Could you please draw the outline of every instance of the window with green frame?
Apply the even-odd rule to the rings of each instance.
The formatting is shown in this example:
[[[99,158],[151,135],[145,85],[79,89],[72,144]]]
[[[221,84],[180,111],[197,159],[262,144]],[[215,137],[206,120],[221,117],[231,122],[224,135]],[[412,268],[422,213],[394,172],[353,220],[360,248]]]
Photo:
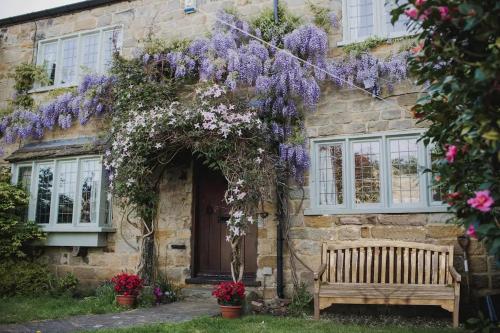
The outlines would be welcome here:
[[[422,171],[430,169],[431,159],[431,149],[419,141],[420,133],[414,133],[384,133],[373,135],[366,135],[312,140],[312,162],[310,182],[311,194],[311,207],[308,211],[312,213],[324,213],[335,212],[339,213],[374,212],[446,211],[446,206],[439,200],[440,196],[431,188],[432,176]]]

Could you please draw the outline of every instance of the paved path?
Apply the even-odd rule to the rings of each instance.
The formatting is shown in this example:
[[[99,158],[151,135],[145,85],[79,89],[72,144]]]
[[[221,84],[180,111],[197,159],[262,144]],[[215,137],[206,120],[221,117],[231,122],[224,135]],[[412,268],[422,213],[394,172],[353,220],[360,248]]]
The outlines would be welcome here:
[[[218,305],[212,300],[198,300],[196,301],[184,301],[148,308],[143,308],[119,313],[96,315],[89,315],[75,316],[62,319],[52,320],[48,320],[18,324],[0,325],[0,333],[34,333],[37,331],[44,333],[66,333],[87,330],[97,330],[101,328],[108,328],[127,327],[155,323],[178,322],[187,321],[200,316],[213,316],[219,313]]]

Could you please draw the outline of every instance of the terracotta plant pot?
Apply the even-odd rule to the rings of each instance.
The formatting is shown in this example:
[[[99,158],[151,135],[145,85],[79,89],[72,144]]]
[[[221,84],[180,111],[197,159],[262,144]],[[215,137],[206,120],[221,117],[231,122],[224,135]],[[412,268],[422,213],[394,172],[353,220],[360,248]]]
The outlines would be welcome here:
[[[241,311],[242,307],[241,305],[235,306],[230,306],[220,305],[220,307],[221,313],[223,318],[233,319],[241,317]]]
[[[116,300],[119,305],[123,307],[129,308],[133,308],[135,304],[136,298],[136,296],[134,295],[126,295],[128,296],[122,295],[116,295]]]

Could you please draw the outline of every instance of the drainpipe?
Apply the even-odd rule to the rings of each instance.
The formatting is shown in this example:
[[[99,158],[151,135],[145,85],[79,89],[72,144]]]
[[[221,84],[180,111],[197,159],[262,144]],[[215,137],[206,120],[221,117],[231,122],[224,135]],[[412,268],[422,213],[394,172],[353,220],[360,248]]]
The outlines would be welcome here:
[[[274,19],[276,24],[278,24],[279,19],[278,16],[278,0],[274,0],[273,2],[274,14]]]
[[[285,194],[284,181],[283,177],[280,175],[278,175],[277,194],[277,269],[276,284],[277,288],[276,290],[278,298],[284,298],[283,266],[283,223],[285,223],[285,219],[284,208],[283,206],[286,199]]]

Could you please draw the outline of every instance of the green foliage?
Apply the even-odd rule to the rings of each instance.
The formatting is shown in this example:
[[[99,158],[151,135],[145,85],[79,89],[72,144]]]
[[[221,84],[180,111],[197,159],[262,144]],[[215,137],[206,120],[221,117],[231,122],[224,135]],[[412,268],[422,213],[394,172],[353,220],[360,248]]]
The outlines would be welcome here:
[[[34,102],[33,98],[29,95],[29,91],[32,89],[35,82],[44,83],[48,83],[47,73],[43,67],[32,64],[26,64],[17,65],[14,70],[9,76],[15,80],[14,89],[16,90],[16,94],[12,101],[12,104],[18,107],[26,108],[28,109],[34,107]]]
[[[59,294],[64,294],[66,293],[70,295],[74,295],[79,283],[79,281],[74,274],[68,272],[65,276],[56,280],[56,289],[55,291]]]
[[[378,37],[370,37],[365,40],[361,42],[357,43],[354,43],[343,46],[343,49],[345,53],[350,55],[357,56],[363,53],[365,53],[387,42],[387,39]]]
[[[427,93],[419,99],[413,110],[415,117],[431,124],[423,139],[426,144],[434,143],[440,156],[433,166],[433,171],[437,179],[436,185],[441,193],[450,194],[444,198],[450,205],[450,209],[456,216],[455,221],[468,227],[474,226],[480,239],[484,239],[492,254],[500,255],[500,171],[500,129],[499,110],[500,100],[498,74],[500,70],[500,3],[495,0],[471,0],[466,2],[451,0],[428,1],[419,6],[412,0],[408,4],[402,5],[393,11],[393,23],[408,8],[413,7],[420,13],[426,13],[425,19],[413,20],[413,25],[419,34],[419,45],[413,51],[413,55],[409,60],[409,69],[418,79],[418,84],[425,85]],[[488,189],[494,201],[492,206],[482,211],[471,206],[467,201],[475,196],[475,192]],[[456,153],[453,160],[444,159],[444,152],[452,146]]]
[[[156,300],[155,296],[153,293],[153,288],[150,286],[145,286],[141,291],[139,295],[137,300],[139,308],[140,307],[150,307],[154,305]]]
[[[308,287],[303,281],[295,289],[292,297],[292,301],[288,308],[289,312],[292,316],[303,316],[308,314],[311,310],[311,303],[313,299],[313,295],[308,291]]]
[[[162,303],[170,303],[178,301],[182,298],[180,285],[179,286],[171,282],[167,277],[160,275],[156,284],[156,286],[160,288],[163,293],[162,299]]]
[[[278,23],[275,22],[274,16],[274,12],[272,8],[268,8],[261,12],[259,16],[255,18],[252,22],[253,27],[259,29],[261,33],[262,39],[268,42],[274,41],[278,47],[283,47],[283,37],[287,34],[291,32],[300,25],[301,21],[300,17],[292,14],[287,11],[286,7],[280,4],[278,7]]]
[[[3,260],[0,264],[0,295],[3,296],[26,295],[40,295],[49,293],[56,285],[56,280],[52,273],[48,270],[47,266],[27,260]]]
[[[26,211],[28,203],[28,194],[22,189],[16,186],[11,185],[10,180],[10,175],[7,169],[0,167],[0,260],[5,260],[9,258],[17,258],[26,257],[30,242],[41,239],[45,236],[38,225],[32,222],[25,221]]]
[[[325,7],[313,4],[312,2],[308,1],[307,3],[309,7],[310,10],[314,16],[313,23],[317,26],[328,32],[331,30],[332,26],[329,15],[330,15],[331,11],[328,7]]]
[[[113,303],[106,303],[102,302],[96,297],[75,298],[65,294],[60,296],[45,295],[37,296],[30,295],[22,296],[15,296],[0,298],[0,324],[13,323],[21,323],[36,320],[52,319],[63,318],[76,315],[98,314],[124,311]]]
[[[171,41],[167,41],[163,39],[155,38],[150,38],[145,42],[144,53],[151,54],[166,54],[171,51],[182,51],[188,48],[189,44],[190,44],[191,40],[187,39],[180,39]]]
[[[110,281],[106,281],[96,288],[95,295],[96,299],[103,304],[113,304],[115,303],[115,299],[116,293],[114,290],[114,286],[112,282]]]
[[[430,328],[423,325],[417,326],[402,325],[397,327],[385,324],[373,327],[372,325],[348,325],[339,323],[332,320],[316,320],[296,318],[255,315],[249,315],[237,320],[231,319],[224,319],[219,316],[213,317],[206,316],[181,323],[173,323],[157,324],[124,328],[100,329],[98,333],[199,333],[219,333],[223,332],[240,333],[300,333],[304,332],[319,333],[432,333],[457,333],[462,331],[448,328],[438,327],[434,327]]]

